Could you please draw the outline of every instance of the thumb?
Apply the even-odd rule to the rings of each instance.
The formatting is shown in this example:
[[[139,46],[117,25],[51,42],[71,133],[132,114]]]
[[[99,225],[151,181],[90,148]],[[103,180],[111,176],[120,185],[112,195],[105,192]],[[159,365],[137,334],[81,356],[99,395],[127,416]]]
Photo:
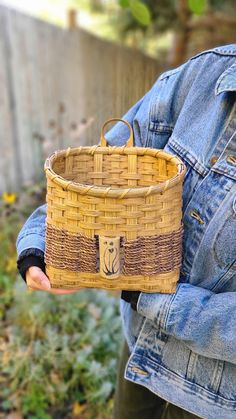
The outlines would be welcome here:
[[[49,290],[51,287],[50,282],[48,278],[40,268],[35,266],[33,266],[28,269],[28,271],[29,277],[27,281],[28,286],[32,285],[30,280],[31,280],[35,283],[42,289],[44,289]]]

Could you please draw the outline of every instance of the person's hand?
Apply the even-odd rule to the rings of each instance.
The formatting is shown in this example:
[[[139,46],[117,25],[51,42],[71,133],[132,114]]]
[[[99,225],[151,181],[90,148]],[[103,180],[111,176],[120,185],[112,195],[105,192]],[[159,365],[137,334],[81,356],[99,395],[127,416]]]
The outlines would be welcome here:
[[[32,266],[27,269],[26,274],[26,282],[29,290],[41,290],[46,291],[53,294],[67,294],[74,293],[80,290],[81,288],[74,289],[72,290],[51,288],[49,279],[48,278],[45,274],[40,268],[35,266]]]

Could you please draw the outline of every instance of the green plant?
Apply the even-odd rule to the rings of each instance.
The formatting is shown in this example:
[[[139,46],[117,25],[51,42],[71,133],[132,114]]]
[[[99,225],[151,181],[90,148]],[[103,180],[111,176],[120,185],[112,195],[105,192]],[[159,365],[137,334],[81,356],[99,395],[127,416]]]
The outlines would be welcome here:
[[[51,407],[63,408],[64,403],[70,404],[75,401],[86,402],[91,409],[99,411],[106,409],[106,401],[111,398],[114,390],[117,361],[122,339],[118,303],[117,298],[102,290],[83,290],[73,295],[57,296],[42,292],[26,293],[24,284],[19,280],[14,287],[14,303],[7,313],[7,322],[9,326],[9,342],[6,346],[7,356],[3,354],[1,360],[3,373],[10,389],[14,408],[19,402],[19,394],[23,413],[27,415],[33,414],[40,418],[44,418],[43,414],[47,414]]]
[[[140,24],[144,26],[148,26],[151,22],[151,13],[149,7],[141,1],[139,0],[119,0],[119,3],[122,8],[130,8],[131,13],[134,19]]]
[[[57,296],[41,291],[29,293],[23,280],[17,273],[15,244],[18,233],[25,220],[37,206],[44,202],[45,184],[43,183],[23,190],[13,203],[4,202],[0,203],[1,218],[0,223],[1,239],[0,244],[0,363],[0,416],[18,410],[26,419],[70,418],[75,417],[80,411],[83,419],[107,419],[111,417],[118,356],[120,352],[122,340],[121,323],[119,312],[119,301],[116,295],[103,290],[85,289],[75,294]]]

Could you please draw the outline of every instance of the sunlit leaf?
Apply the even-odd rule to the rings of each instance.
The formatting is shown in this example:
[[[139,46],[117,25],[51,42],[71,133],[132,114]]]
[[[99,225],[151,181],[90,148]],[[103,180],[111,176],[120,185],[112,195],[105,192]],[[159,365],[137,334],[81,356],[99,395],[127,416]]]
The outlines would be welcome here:
[[[77,417],[79,418],[81,414],[85,409],[86,408],[86,404],[81,405],[79,402],[75,402],[73,405],[72,410],[72,416],[73,418]]]
[[[119,5],[123,8],[128,8],[130,5],[130,1],[128,0],[119,0]]]
[[[191,11],[196,14],[199,15],[203,14],[207,6],[207,0],[188,0],[188,4]]]
[[[130,5],[132,14],[135,19],[141,24],[145,26],[147,26],[149,25],[151,21],[151,17],[149,8],[139,0],[130,0]]]

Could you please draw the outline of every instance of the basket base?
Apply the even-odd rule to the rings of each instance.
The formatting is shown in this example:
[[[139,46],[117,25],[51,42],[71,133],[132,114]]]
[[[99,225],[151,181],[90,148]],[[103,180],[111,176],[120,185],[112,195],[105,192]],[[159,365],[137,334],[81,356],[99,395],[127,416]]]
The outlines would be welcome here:
[[[167,293],[174,293],[176,290],[177,282],[180,275],[180,269],[165,273],[149,276],[127,276],[121,275],[117,278],[109,279],[103,278],[99,273],[81,272],[77,272],[60,269],[55,268],[49,265],[46,265],[46,275],[48,276],[52,288],[74,289],[81,288],[98,288],[110,290],[115,290],[140,291],[154,293],[154,292]]]

